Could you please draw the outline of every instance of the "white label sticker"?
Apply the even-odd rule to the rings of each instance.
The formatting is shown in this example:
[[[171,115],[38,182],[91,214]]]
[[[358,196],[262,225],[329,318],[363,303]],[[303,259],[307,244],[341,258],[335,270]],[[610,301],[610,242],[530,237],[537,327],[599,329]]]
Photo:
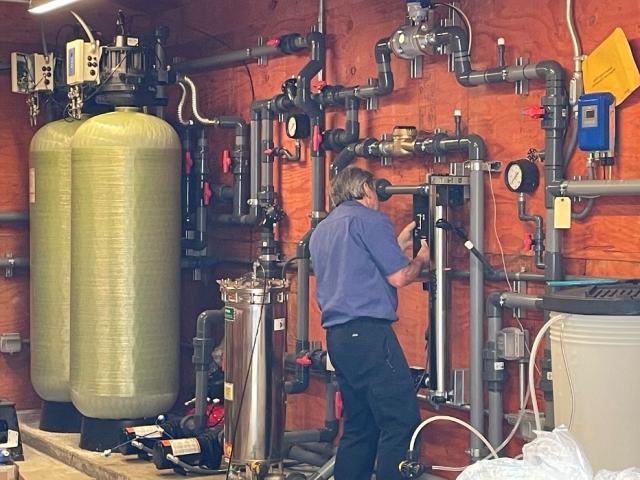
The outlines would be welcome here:
[[[196,438],[190,438],[186,439],[172,440],[171,445],[172,452],[174,456],[181,456],[201,453],[201,448],[199,443]]]
[[[274,331],[279,331],[284,330],[286,325],[286,321],[285,318],[278,318],[274,319]]]
[[[546,376],[548,381],[552,381],[553,380],[553,376],[551,371],[549,372],[547,372]]]
[[[36,199],[36,189],[35,172],[35,168],[30,168],[29,171],[29,202],[31,203],[35,203]]]
[[[498,371],[500,370],[504,370],[504,362],[494,362],[494,370]]]
[[[12,430],[8,430],[7,435],[7,442],[2,444],[0,444],[0,448],[4,449],[8,449],[17,447],[19,444],[19,433],[16,431]]]
[[[234,387],[232,383],[225,382],[224,385],[224,399],[229,401],[233,401],[234,397]]]
[[[157,425],[149,425],[147,426],[134,427],[134,432],[137,437],[143,437],[149,439],[158,438],[162,438],[164,432],[163,428]]]

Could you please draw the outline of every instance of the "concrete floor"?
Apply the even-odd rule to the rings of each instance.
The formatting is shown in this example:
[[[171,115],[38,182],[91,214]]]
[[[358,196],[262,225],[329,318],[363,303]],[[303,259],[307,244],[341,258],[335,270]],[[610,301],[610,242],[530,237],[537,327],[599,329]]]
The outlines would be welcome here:
[[[136,457],[126,457],[119,454],[113,454],[108,458],[99,453],[83,450],[78,447],[80,435],[45,432],[39,429],[39,411],[18,412],[25,458],[25,462],[19,462],[20,480],[80,480],[93,478],[103,480],[184,479],[185,477],[170,470],[166,471],[157,470],[152,462],[141,460]],[[202,477],[209,479],[225,479],[225,474]],[[425,475],[420,480],[437,479],[441,477]]]

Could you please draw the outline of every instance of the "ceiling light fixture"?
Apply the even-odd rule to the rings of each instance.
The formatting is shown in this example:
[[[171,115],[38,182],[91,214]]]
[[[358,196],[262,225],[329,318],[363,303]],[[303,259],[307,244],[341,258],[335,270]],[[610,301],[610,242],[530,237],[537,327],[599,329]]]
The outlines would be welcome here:
[[[31,13],[36,14],[42,14],[67,6],[80,0],[31,0],[29,9],[27,10]]]

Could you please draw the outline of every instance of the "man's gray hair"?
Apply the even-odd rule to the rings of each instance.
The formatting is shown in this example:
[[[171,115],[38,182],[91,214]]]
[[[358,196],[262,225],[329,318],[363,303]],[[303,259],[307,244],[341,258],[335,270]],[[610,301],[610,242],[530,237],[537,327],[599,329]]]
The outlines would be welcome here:
[[[349,166],[342,170],[331,182],[330,194],[333,205],[337,206],[346,201],[363,199],[365,195],[364,184],[368,185],[372,190],[375,188],[374,181],[374,177],[372,173],[366,170],[353,166]]]

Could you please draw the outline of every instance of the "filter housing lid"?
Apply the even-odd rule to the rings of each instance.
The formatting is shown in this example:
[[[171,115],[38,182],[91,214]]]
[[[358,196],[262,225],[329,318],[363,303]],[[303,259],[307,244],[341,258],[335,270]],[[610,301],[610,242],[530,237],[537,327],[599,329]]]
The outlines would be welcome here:
[[[625,280],[616,283],[600,285],[594,285],[564,289],[545,296],[543,300],[543,310],[586,315],[611,315],[634,316],[640,315],[640,280]]]

